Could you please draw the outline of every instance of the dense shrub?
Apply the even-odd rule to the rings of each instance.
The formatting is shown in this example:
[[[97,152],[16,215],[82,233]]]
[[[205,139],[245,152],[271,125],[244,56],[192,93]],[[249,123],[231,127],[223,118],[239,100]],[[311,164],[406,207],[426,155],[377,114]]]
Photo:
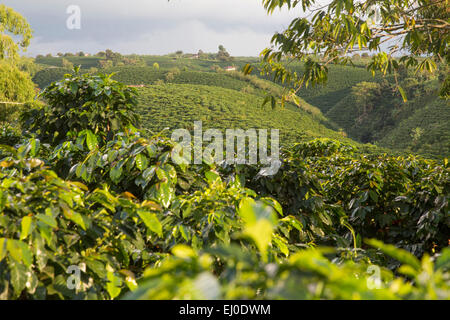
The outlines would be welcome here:
[[[159,222],[149,210],[124,197],[118,197],[112,194],[106,189],[98,189],[88,193],[88,188],[81,183],[62,180],[44,165],[44,161],[33,157],[39,150],[39,141],[32,140],[17,150],[9,149],[11,155],[4,158],[1,163],[0,210],[0,296],[4,299],[18,298],[29,299],[59,298],[64,299],[105,299],[116,295],[115,283],[107,283],[112,279],[121,279],[118,274],[124,266],[138,268],[148,260],[148,256],[129,258],[134,250],[144,245],[143,239],[147,233],[147,228],[140,228],[141,219],[152,219],[152,230],[158,230]],[[79,266],[83,272],[81,279],[82,283],[78,290],[70,290],[67,285],[68,271],[70,266]],[[135,226],[124,235],[122,230],[128,227],[132,222]]]
[[[100,143],[112,137],[113,133],[128,126],[137,124],[138,118],[134,111],[137,101],[135,97],[136,93],[133,89],[111,79],[111,76],[101,74],[94,76],[87,74],[80,74],[78,67],[73,75],[66,75],[63,81],[54,83],[45,89],[40,95],[48,103],[44,107],[27,111],[23,115],[23,121],[30,131],[38,133],[42,140],[57,143],[65,140],[68,133],[77,135],[81,131],[88,129],[100,136]]]
[[[403,248],[419,256],[426,252],[439,251],[448,246],[448,235],[450,231],[449,207],[448,200],[450,192],[450,169],[447,161],[440,163],[410,156],[405,158],[386,155],[372,155],[362,154],[353,147],[328,140],[316,140],[295,146],[287,157],[278,173],[272,177],[249,179],[249,187],[264,195],[270,195],[280,202],[285,212],[299,217],[306,229],[310,229],[309,240],[317,238],[318,242],[329,244],[332,241],[341,240],[339,236],[355,241],[357,246],[361,246],[361,238],[376,238]],[[336,228],[340,225],[346,227],[347,222],[356,233],[354,239],[347,228]],[[255,168],[246,177],[255,177]]]
[[[19,70],[16,66],[4,61],[0,61],[0,121],[10,121],[14,119],[15,110],[22,106],[15,103],[21,103],[32,102],[35,96],[35,86],[31,80],[30,76],[25,72]],[[5,104],[5,102],[12,102],[12,104]]]

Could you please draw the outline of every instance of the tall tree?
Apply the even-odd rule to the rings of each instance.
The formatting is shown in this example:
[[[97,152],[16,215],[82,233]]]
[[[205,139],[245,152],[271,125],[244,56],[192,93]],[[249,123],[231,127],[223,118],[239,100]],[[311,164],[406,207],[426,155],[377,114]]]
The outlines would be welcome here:
[[[35,94],[34,90],[35,86],[32,81],[28,73],[20,71],[17,65],[20,65],[19,56],[20,48],[25,49],[29,44],[32,35],[32,31],[28,23],[24,17],[10,8],[2,4],[0,7],[0,115],[1,121],[9,121],[11,117],[21,104],[31,101]]]
[[[273,75],[274,79],[294,86],[284,98],[295,98],[295,93],[303,86],[326,83],[328,70],[327,65],[331,63],[339,63],[346,64],[351,62],[350,55],[359,52],[367,52],[374,53],[366,67],[373,73],[393,74],[395,79],[400,68],[414,67],[417,71],[432,72],[439,68],[449,69],[450,57],[449,45],[450,39],[450,9],[448,0],[373,0],[365,1],[343,0],[322,1],[310,0],[263,0],[264,7],[270,15],[275,9],[284,7],[293,10],[302,10],[304,14],[291,22],[287,29],[273,36],[270,47],[262,51],[264,71]],[[304,65],[303,73],[296,73],[286,68],[287,62],[292,60],[303,61]],[[450,79],[448,75],[443,81],[441,96],[449,98],[450,90]],[[245,69],[247,73],[251,72],[251,68],[248,64]],[[403,90],[398,86],[400,92],[406,100]]]
[[[0,59],[16,59],[19,55],[20,48],[21,49],[25,50],[28,46],[32,37],[32,30],[26,19],[21,15],[12,9],[2,4],[0,6]]]
[[[227,51],[223,45],[219,45],[219,50],[217,55],[217,59],[221,61],[229,61],[231,60],[231,56],[230,55]]]

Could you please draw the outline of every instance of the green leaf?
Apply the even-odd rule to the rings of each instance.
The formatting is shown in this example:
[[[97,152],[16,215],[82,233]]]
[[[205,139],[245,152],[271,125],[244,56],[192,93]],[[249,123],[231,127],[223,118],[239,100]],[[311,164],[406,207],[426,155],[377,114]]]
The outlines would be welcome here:
[[[30,216],[26,216],[22,218],[21,225],[21,229],[20,240],[26,239],[30,233],[31,229],[32,218]]]
[[[175,197],[174,188],[167,182],[162,182],[157,185],[158,195],[158,199],[165,208],[168,208]]]
[[[106,268],[107,272],[107,276],[108,282],[106,286],[108,292],[112,299],[116,298],[120,293],[121,291],[122,279],[114,273],[114,271],[110,265],[107,265]]]
[[[105,267],[104,263],[98,260],[90,259],[85,261],[88,268],[94,272],[100,279],[104,279],[105,278],[107,273]]]
[[[209,171],[205,173],[205,176],[209,184],[212,184],[217,181],[221,181],[220,176],[219,174],[213,171]]]
[[[54,229],[56,229],[58,226],[56,219],[50,216],[41,214],[39,214],[35,217],[44,223],[48,225]]]
[[[116,184],[120,182],[122,177],[121,178],[123,171],[123,162],[121,162],[118,164],[110,170],[110,174],[109,174],[112,181]]]
[[[19,241],[10,239],[8,239],[7,242],[7,248],[10,255],[14,260],[18,262],[22,262],[23,261],[22,248],[20,245]]]
[[[83,230],[87,230],[87,224],[84,218],[84,216],[79,213],[75,212],[74,212],[71,217],[70,219],[75,223],[80,226]]]
[[[267,249],[272,241],[272,233],[277,223],[277,219],[273,209],[262,202],[256,202],[250,198],[245,198],[240,201],[238,213],[244,221],[245,227],[243,235],[251,238],[255,243],[262,256],[264,261],[267,261]]]
[[[272,198],[268,197],[263,197],[265,198],[261,198],[260,200],[267,204],[271,206],[278,212],[280,216],[283,216],[283,211],[282,207],[279,202]]]
[[[287,245],[280,236],[276,235],[275,235],[273,239],[273,241],[283,254],[287,257],[289,256],[289,250]]]
[[[300,99],[297,95],[293,94],[290,96],[295,105],[298,105],[296,106],[301,107],[301,103]]]
[[[14,262],[13,261],[10,265],[10,280],[15,292],[16,296],[19,296],[21,292],[25,289],[28,277],[27,273],[28,271],[26,267],[22,264]]]
[[[70,87],[72,94],[74,94],[75,95],[78,91],[78,85],[74,82],[73,81],[70,85]]]
[[[303,230],[303,226],[301,222],[296,218],[293,216],[288,216],[280,220],[280,221],[284,221],[286,222],[293,227],[299,231],[301,231]]]
[[[184,259],[192,258],[196,256],[196,254],[194,250],[188,246],[182,244],[178,244],[173,247],[171,251],[174,256]]]
[[[37,224],[39,231],[41,235],[45,240],[48,245],[52,245],[53,235],[52,229],[48,227],[49,226],[45,224],[39,221],[38,220]]]
[[[371,190],[370,189],[369,194],[370,198],[375,202],[379,201],[378,200],[378,195],[375,191]]]
[[[97,148],[98,144],[97,136],[89,130],[86,130],[86,143],[90,151],[95,150],[93,149]]]
[[[190,236],[189,231],[184,225],[180,225],[179,228],[181,234],[183,238],[187,241],[191,240],[190,239]]]
[[[158,236],[162,237],[162,226],[160,222],[155,214],[144,210],[138,210],[137,213],[144,223],[151,231],[155,232]]]
[[[448,247],[447,247],[443,249],[440,255],[437,259],[435,263],[435,268],[436,270],[440,269],[444,269],[444,270],[450,267],[450,248]]]
[[[255,243],[262,256],[264,261],[267,261],[267,249],[272,240],[273,225],[268,220],[264,219],[265,220],[260,220],[254,224],[246,227],[244,231],[244,235],[250,237]]]
[[[242,72],[246,75],[252,74],[250,73],[252,72],[254,68],[249,64],[247,64],[243,67]]]
[[[154,177],[156,170],[156,166],[151,166],[151,167],[146,169],[142,174],[143,179],[147,181],[148,182]]]
[[[256,202],[253,198],[246,197],[241,200],[239,206],[239,211],[238,209],[239,214],[243,219],[246,225],[250,225],[254,224],[258,221],[264,219],[270,221],[273,225],[277,225],[277,218],[275,213],[273,209],[269,206],[260,201]]]
[[[27,272],[27,277],[26,286],[27,292],[31,294],[35,294],[37,286],[38,286],[39,282],[39,281],[36,275],[33,271],[32,272],[31,270]]]
[[[0,238],[0,261],[2,261],[6,255],[7,251],[7,239],[3,238]]]
[[[146,157],[142,154],[138,154],[135,159],[136,167],[141,171],[145,170],[146,169],[148,165],[148,161],[147,157]]]
[[[21,241],[17,241],[22,252],[22,260],[25,266],[29,268],[32,264],[33,260],[33,256],[29,246],[25,243]]]
[[[402,97],[403,101],[403,102],[407,102],[408,100],[405,92],[403,88],[399,86],[398,85],[398,89]]]
[[[30,143],[31,148],[30,149],[29,154],[31,157],[35,157],[36,156],[40,146],[39,140],[35,139],[31,139],[29,143]]]

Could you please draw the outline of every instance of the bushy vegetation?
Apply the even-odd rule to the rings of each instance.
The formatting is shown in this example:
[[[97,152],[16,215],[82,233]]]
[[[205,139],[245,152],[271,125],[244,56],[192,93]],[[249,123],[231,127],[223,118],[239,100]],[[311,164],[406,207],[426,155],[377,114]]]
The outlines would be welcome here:
[[[404,248],[418,256],[435,249],[439,251],[448,246],[449,221],[447,196],[450,190],[450,171],[447,161],[439,163],[414,157],[395,157],[384,154],[378,155],[369,155],[358,152],[354,147],[325,139],[295,145],[289,152],[282,167],[275,176],[268,178],[249,179],[249,186],[260,194],[274,196],[283,207],[285,213],[300,214],[300,220],[306,232],[304,240],[334,245],[335,241],[348,248],[353,240],[359,247],[362,238],[376,238]],[[249,172],[248,177],[257,176],[257,172]],[[346,229],[346,223],[351,224],[353,230]]]
[[[20,70],[17,67],[10,63],[2,61],[0,61],[0,102],[29,102],[33,100],[35,95],[35,87],[30,77],[27,73]]]
[[[88,57],[72,56],[67,56],[65,57],[37,57],[34,61],[38,64],[46,65],[56,67],[63,67],[63,61],[66,60],[76,66],[81,66],[82,69],[89,69],[92,67],[99,67],[99,62],[103,58],[92,56]]]
[[[170,157],[175,143],[161,134],[151,136],[131,126],[129,112],[135,101],[129,89],[107,77],[75,74],[49,86],[43,95],[48,105],[37,110],[42,128],[16,146],[2,145],[0,152],[0,297],[28,299],[218,299],[449,299],[450,253],[448,249],[448,221],[449,169],[447,161],[437,162],[412,157],[396,158],[386,155],[365,155],[353,146],[330,140],[317,140],[296,145],[283,155],[280,171],[272,177],[260,177],[258,166],[229,166],[224,164],[178,165]],[[167,110],[170,106],[167,91],[186,102],[193,96],[201,106],[201,97],[213,88],[183,85],[155,86],[145,99],[162,100]],[[48,111],[62,106],[67,108],[64,114],[74,119],[86,119],[83,128],[78,121],[66,122],[66,127],[53,125],[54,117]],[[99,109],[109,113],[109,106],[116,106],[118,127],[97,126]],[[250,96],[257,100],[262,98],[227,89],[216,89],[236,103]],[[154,111],[146,121],[157,121],[160,116]],[[223,106],[203,99],[203,106]],[[51,128],[58,139],[47,140]],[[369,270],[379,270],[379,278],[373,277]],[[204,99],[220,99],[220,95],[212,95]]]
[[[40,95],[49,103],[44,108],[28,110],[23,113],[22,118],[27,128],[32,132],[38,133],[44,142],[56,143],[65,140],[67,135],[76,135],[85,130],[89,130],[100,136],[103,143],[110,138],[113,132],[130,125],[136,125],[139,117],[133,112],[137,104],[134,89],[128,88],[122,83],[112,80],[109,76],[102,74],[94,76],[79,73],[79,68],[75,68],[74,75],[66,75],[63,81],[49,85]]]
[[[10,62],[0,61],[0,144],[7,143],[12,144],[20,141],[20,125],[18,122],[19,115],[24,108],[31,107],[37,103],[34,101],[35,91],[35,86],[28,73],[21,70]]]

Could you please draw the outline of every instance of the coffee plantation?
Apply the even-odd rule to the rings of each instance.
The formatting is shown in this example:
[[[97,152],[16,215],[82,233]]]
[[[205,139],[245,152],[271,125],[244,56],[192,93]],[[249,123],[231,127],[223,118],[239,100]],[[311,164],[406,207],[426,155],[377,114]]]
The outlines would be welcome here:
[[[107,76],[76,72],[51,85],[41,94],[46,104],[26,111],[22,117],[23,134],[17,142],[0,145],[0,298],[5,299],[450,299],[449,211],[450,171],[448,160],[430,160],[415,156],[393,156],[382,151],[366,153],[359,146],[342,139],[323,138],[299,142],[283,148],[281,169],[274,176],[263,176],[259,166],[216,164],[175,164],[170,155],[176,144],[163,132],[151,132],[142,127],[135,113],[138,99],[162,99],[163,85],[155,85],[152,97],[144,90],[133,90]],[[165,85],[169,91],[182,97],[187,85]],[[150,111],[143,122],[152,123],[160,120]],[[379,273],[378,279],[373,277],[373,269]]]

